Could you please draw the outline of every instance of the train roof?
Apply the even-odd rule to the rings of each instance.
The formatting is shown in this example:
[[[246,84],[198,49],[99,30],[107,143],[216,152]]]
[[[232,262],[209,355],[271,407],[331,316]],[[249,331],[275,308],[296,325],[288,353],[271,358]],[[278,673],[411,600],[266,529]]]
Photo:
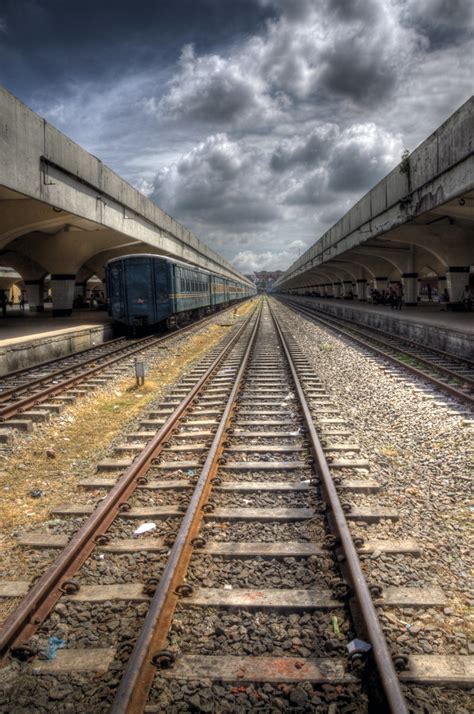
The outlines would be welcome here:
[[[125,259],[143,257],[159,259],[169,263],[173,263],[186,268],[191,268],[204,274],[213,275],[237,282],[242,282],[242,284],[249,284],[243,281],[240,281],[236,278],[230,278],[221,274],[213,272],[186,262],[170,258],[166,256],[157,254],[139,253],[137,254],[129,254],[110,259],[106,265]]]

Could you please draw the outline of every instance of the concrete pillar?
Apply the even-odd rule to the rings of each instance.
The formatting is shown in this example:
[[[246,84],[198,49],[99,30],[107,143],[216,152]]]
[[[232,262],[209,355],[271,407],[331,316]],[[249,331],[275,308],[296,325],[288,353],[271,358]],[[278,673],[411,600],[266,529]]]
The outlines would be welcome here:
[[[74,298],[81,296],[85,299],[86,297],[87,282],[83,281],[85,282],[75,282],[74,289]]]
[[[343,293],[343,297],[348,298],[349,294],[352,290],[352,280],[346,280],[342,282]]]
[[[357,279],[356,283],[357,285],[357,297],[359,301],[366,301],[367,299],[367,280],[365,279]]]
[[[470,266],[453,267],[451,266],[447,268],[446,275],[447,285],[450,301],[455,303],[462,301],[465,285],[469,284],[469,280]]]
[[[413,272],[411,273],[402,273],[402,281],[404,296],[404,304],[407,306],[416,306],[417,304],[418,273]]]
[[[71,316],[72,311],[75,287],[75,275],[65,274],[52,274],[51,276],[52,308],[52,313],[53,317]]]
[[[29,310],[31,312],[44,312],[44,285],[43,280],[24,280]]]
[[[334,282],[334,297],[338,299],[341,298],[342,292],[342,286],[340,282],[336,282],[335,284]]]
[[[446,275],[440,275],[442,276],[438,276],[438,298],[440,301],[444,301],[444,294],[445,290],[447,287],[447,280]]]
[[[375,286],[377,290],[378,290],[381,294],[383,290],[387,291],[388,287],[388,277],[384,276],[380,277],[375,277]]]

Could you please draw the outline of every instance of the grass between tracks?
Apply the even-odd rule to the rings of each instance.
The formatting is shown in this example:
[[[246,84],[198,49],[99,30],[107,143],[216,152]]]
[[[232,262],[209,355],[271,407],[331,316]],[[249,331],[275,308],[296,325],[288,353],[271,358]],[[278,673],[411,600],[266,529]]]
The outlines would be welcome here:
[[[18,435],[13,450],[0,467],[0,552],[2,561],[0,580],[28,580],[31,576],[31,560],[26,550],[17,545],[16,535],[25,530],[47,531],[45,524],[51,517],[50,513],[53,508],[65,502],[78,499],[77,481],[95,473],[97,462],[109,455],[107,451],[111,441],[151,402],[159,399],[192,363],[198,360],[221,340],[233,324],[233,311],[222,315],[221,324],[211,324],[196,335],[189,335],[180,346],[163,350],[163,363],[149,371],[144,387],[136,387],[134,376],[107,384],[63,410],[60,415],[52,417],[50,423],[40,426],[30,435]],[[12,600],[0,601],[0,623],[17,603]],[[237,314],[244,315],[252,308],[253,302],[238,307]],[[32,489],[39,489],[45,494],[38,498],[31,497]]]

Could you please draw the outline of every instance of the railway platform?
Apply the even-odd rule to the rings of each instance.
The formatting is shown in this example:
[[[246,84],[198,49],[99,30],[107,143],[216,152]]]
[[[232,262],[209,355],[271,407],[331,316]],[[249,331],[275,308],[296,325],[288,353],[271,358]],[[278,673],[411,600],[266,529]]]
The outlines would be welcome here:
[[[103,343],[113,337],[112,322],[106,312],[82,310],[76,311],[69,317],[63,318],[59,321],[53,319],[47,312],[34,314],[15,308],[9,308],[6,318],[0,318],[0,375],[37,364],[43,361],[67,355],[75,351]]]
[[[418,342],[427,346],[450,352],[470,359],[474,358],[474,312],[452,312],[442,303],[422,303],[415,307],[403,307],[401,311],[393,309],[388,305],[375,305],[353,301],[347,301],[330,298],[320,298],[293,295],[292,299],[317,308],[331,315],[353,321],[366,326],[380,329]]]

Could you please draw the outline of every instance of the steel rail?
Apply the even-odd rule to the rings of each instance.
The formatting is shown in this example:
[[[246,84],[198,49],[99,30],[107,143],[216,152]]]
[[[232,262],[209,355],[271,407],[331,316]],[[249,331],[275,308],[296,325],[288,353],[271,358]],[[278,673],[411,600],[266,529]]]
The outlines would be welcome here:
[[[435,347],[429,346],[414,340],[399,335],[395,335],[382,329],[367,325],[363,325],[352,320],[346,317],[332,315],[315,306],[310,306],[305,303],[301,303],[283,295],[277,296],[281,301],[285,301],[293,305],[302,305],[323,316],[328,319],[332,319],[353,325],[359,328],[375,332],[387,337],[394,338],[413,346],[418,349],[422,349],[433,352],[437,355],[466,363],[469,366],[474,368],[474,361],[466,357],[458,356]]]
[[[277,317],[269,304],[271,314],[293,377],[295,387],[308,431],[308,435],[320,475],[346,560],[352,587],[356,594],[358,603],[366,626],[380,678],[392,714],[408,714],[408,709],[381,625],[374,606],[373,602],[350,531],[322,446],[318,436],[306,398],[284,334]]]
[[[117,691],[111,710],[112,714],[136,714],[144,710],[153,681],[158,663],[152,659],[165,644],[174,611],[179,597],[176,590],[186,571],[193,552],[193,539],[197,535],[202,517],[202,509],[212,488],[212,480],[218,467],[218,460],[223,448],[223,440],[236,403],[236,398],[255,340],[259,327],[262,307],[260,306],[257,318],[241,361],[235,381],[189,504],[158,586],[151,601],[145,621]]]
[[[0,403],[7,401],[12,397],[27,391],[31,388],[50,381],[60,376],[86,368],[91,362],[95,363],[105,359],[111,355],[120,353],[134,348],[140,345],[139,349],[143,349],[147,347],[149,342],[151,347],[155,342],[150,336],[132,344],[127,344],[107,351],[102,355],[98,355],[95,357],[84,360],[74,365],[70,365],[33,379],[26,383],[0,392]],[[80,352],[69,354],[67,358],[72,358]],[[30,371],[36,369],[37,365],[30,367]],[[104,342],[104,347],[109,344]],[[97,347],[86,349],[97,349]],[[54,359],[50,361],[54,364]],[[10,377],[10,374],[6,376]]]
[[[14,370],[0,376],[0,382],[5,381],[10,379],[35,370],[37,369],[41,369],[47,366],[61,361],[65,361],[79,355],[99,349],[126,339],[125,337],[121,336],[105,342],[78,350],[69,354],[47,360],[42,361],[28,367],[25,367]]]
[[[340,323],[349,323],[343,326],[342,330],[352,330],[381,345],[394,350],[431,367],[445,374],[450,378],[459,379],[474,386],[474,379],[460,374],[452,369],[429,361],[430,354],[418,356],[409,349],[423,349],[426,353],[433,352],[433,357],[444,357],[454,361],[464,362],[469,367],[474,368],[474,364],[471,360],[448,353],[388,332],[336,316],[330,315],[312,306],[290,300],[281,301],[296,308],[300,307],[308,314],[314,315],[318,319],[335,329],[341,330]],[[401,346],[397,345],[396,340],[414,347]],[[375,335],[370,334],[371,332],[380,333]],[[392,340],[395,344],[391,344]]]
[[[180,403],[153,438],[122,475],[114,486],[45,572],[32,587],[18,607],[5,622],[0,632],[0,659],[4,658],[9,651],[23,644],[43,622],[63,592],[62,588],[87,558],[96,546],[98,537],[103,535],[122,509],[128,510],[127,500],[139,484],[139,480],[147,471],[152,461],[161,451],[166,440],[193,403],[213,374],[239,339],[241,335],[254,316],[255,308],[239,328],[236,333],[225,345],[203,375]]]
[[[309,308],[304,309],[302,306],[287,301],[281,300],[281,304],[285,305],[307,317],[352,340],[371,350],[381,357],[386,359],[414,374],[421,379],[428,380],[441,390],[446,392],[450,395],[471,405],[474,405],[474,397],[465,392],[412,365],[408,364],[387,352],[371,344],[362,338],[347,331],[342,327],[334,325],[317,315]],[[424,362],[432,369],[443,369],[437,367],[419,357],[414,358],[420,362]],[[458,379],[465,379],[460,375],[452,374]],[[404,352],[400,348],[398,352]],[[405,353],[409,356],[412,357],[409,353]],[[377,338],[367,338],[377,340]]]
[[[86,380],[91,376],[116,363],[127,357],[155,346],[170,339],[175,336],[186,332],[206,323],[213,318],[215,314],[197,322],[195,322],[169,334],[155,338],[144,338],[137,343],[118,348],[96,359],[107,361],[87,369],[88,360],[81,365],[72,366],[55,372],[33,381],[26,385],[22,385],[18,390],[22,392],[28,390],[30,386],[42,382],[48,382],[60,375],[75,371],[83,367],[85,371],[51,385],[43,390],[20,399],[8,406],[0,408],[0,422],[7,420],[20,413],[47,400],[52,396],[62,392],[73,385]],[[17,389],[13,388],[7,392],[0,393],[0,402],[5,400],[5,395],[11,396],[17,393]],[[112,359],[106,359],[110,354],[117,354]],[[147,344],[142,343],[147,340]]]

